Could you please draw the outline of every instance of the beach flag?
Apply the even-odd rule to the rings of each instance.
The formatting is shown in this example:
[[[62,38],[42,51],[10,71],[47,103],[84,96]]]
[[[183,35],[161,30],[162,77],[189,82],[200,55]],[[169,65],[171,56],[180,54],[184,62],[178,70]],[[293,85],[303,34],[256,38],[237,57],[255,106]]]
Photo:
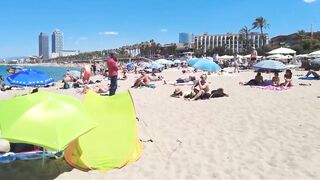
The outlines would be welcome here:
[[[129,163],[137,160],[140,156],[142,149],[141,143],[137,135],[136,116],[134,105],[131,96],[129,92],[121,93],[108,97],[101,96],[91,91],[89,91],[84,98],[83,103],[86,109],[98,125],[93,129],[87,133],[81,136],[67,147],[65,150],[65,160],[72,166],[84,171],[93,169],[98,170],[108,170],[123,167]]]

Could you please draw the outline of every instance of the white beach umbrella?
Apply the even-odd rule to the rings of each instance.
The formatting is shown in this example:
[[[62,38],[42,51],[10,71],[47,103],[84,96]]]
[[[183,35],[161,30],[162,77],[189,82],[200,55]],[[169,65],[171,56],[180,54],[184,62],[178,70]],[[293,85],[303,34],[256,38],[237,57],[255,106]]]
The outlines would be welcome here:
[[[301,54],[296,56],[298,58],[305,58],[309,57],[309,54]]]
[[[179,64],[183,61],[177,59],[177,60],[172,61],[176,64]]]
[[[278,54],[274,54],[266,57],[269,59],[280,60],[288,59],[288,57],[284,55]]]
[[[155,61],[156,63],[161,64],[167,64],[168,65],[173,64],[173,62],[165,59],[159,59]]]
[[[221,60],[228,60],[233,59],[233,56],[225,55],[223,56],[219,56],[218,59]]]
[[[309,54],[310,57],[320,57],[320,50],[316,51],[315,51]]]
[[[275,49],[267,53],[270,54],[296,54],[296,51],[291,49],[287,48],[280,47],[280,48]]]

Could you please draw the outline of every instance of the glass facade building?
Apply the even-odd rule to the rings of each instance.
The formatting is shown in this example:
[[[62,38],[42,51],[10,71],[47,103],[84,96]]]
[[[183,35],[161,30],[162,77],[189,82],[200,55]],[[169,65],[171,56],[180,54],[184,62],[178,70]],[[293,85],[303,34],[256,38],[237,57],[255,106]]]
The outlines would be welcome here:
[[[47,34],[42,32],[41,32],[39,36],[39,56],[40,56],[45,60],[49,59],[49,39]]]
[[[183,44],[187,44],[188,45],[193,43],[194,41],[194,35],[191,33],[179,33],[179,43]]]

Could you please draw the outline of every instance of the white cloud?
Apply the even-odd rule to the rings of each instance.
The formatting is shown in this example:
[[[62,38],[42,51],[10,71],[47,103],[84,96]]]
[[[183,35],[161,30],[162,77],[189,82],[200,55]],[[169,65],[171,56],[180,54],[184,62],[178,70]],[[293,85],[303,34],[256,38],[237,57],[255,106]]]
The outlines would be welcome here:
[[[306,3],[311,3],[316,2],[316,0],[302,0]]]
[[[100,35],[104,35],[111,36],[119,35],[119,32],[109,31],[105,31],[107,32],[99,32]]]
[[[168,32],[168,29],[161,29],[160,32]]]

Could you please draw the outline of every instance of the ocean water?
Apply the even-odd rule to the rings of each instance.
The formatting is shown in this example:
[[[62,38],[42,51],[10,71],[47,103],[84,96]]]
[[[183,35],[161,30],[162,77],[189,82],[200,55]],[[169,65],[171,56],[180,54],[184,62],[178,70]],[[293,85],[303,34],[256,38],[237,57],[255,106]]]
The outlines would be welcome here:
[[[30,69],[37,70],[41,71],[45,73],[50,77],[51,77],[56,81],[62,80],[64,75],[65,74],[67,70],[80,70],[79,68],[71,67],[55,67],[37,66],[20,66],[23,67],[25,69]],[[4,66],[0,65],[0,76],[1,74],[4,78],[7,85],[8,83],[6,79],[9,74],[7,73],[7,69],[11,67],[9,66]]]

